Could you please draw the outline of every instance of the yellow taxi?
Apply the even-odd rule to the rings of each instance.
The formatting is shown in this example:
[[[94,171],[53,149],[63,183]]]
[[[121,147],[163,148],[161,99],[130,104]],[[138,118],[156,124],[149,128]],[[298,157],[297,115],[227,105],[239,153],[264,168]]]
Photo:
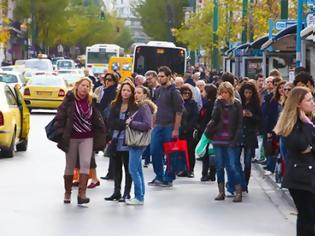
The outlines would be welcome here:
[[[30,126],[30,114],[17,85],[13,88],[10,87],[5,83],[0,82],[0,157],[13,157],[16,149],[16,151],[26,151],[27,149],[29,128]]]
[[[128,57],[111,57],[109,61],[109,68],[108,72],[112,73],[115,72],[120,72],[118,73],[122,76],[121,77],[119,82],[123,82],[127,77],[131,77],[132,73],[132,58]]]
[[[45,74],[41,75],[35,76],[31,78],[23,89],[24,99],[30,111],[33,109],[57,109],[62,102],[68,90],[68,86],[64,79],[58,76],[50,74]]]

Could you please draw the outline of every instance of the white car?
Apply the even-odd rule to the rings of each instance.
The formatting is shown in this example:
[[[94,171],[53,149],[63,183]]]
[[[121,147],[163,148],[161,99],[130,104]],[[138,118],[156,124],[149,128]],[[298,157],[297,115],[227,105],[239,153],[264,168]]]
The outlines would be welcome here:
[[[75,69],[75,62],[73,60],[69,59],[62,59],[60,60],[59,60],[56,62],[56,66],[58,70],[65,69]]]
[[[52,62],[48,59],[32,58],[34,59],[29,59],[25,61],[25,65],[26,69],[36,70],[41,71],[53,71],[53,67]]]
[[[80,78],[84,77],[84,74],[82,70],[80,69],[64,69],[62,70],[58,70],[58,75],[64,79],[67,83],[69,87],[71,87],[73,86],[75,81],[79,80]]]
[[[23,75],[21,73],[14,71],[7,71],[0,73],[0,82],[3,82],[7,84],[13,89],[17,83],[20,90],[23,86],[24,86],[26,82]]]

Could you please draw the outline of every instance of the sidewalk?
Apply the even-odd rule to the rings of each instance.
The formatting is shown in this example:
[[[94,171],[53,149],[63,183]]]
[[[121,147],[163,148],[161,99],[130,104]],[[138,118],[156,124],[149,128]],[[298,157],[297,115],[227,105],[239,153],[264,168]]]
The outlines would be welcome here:
[[[269,184],[276,190],[280,193],[280,194],[287,202],[291,207],[295,208],[295,205],[292,199],[288,190],[283,188],[281,188],[281,184],[277,183],[276,183],[274,174],[270,175],[265,175],[265,170],[264,170],[262,165],[257,163],[253,163],[252,166],[252,167],[259,172],[261,178],[263,179]]]

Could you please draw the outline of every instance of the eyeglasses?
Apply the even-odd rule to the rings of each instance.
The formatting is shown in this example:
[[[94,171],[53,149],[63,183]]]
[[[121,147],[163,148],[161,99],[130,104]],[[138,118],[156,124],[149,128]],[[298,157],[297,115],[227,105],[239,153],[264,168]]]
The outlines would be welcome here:
[[[104,80],[113,81],[113,79],[109,77],[108,78],[104,78],[106,79]]]
[[[191,95],[191,93],[189,92],[183,92],[182,95]]]

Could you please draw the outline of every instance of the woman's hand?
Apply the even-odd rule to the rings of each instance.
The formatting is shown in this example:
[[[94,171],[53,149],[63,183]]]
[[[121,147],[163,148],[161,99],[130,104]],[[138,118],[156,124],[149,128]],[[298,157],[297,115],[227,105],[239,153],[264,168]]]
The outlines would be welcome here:
[[[132,119],[131,117],[126,120],[126,125],[129,125],[131,123]]]

